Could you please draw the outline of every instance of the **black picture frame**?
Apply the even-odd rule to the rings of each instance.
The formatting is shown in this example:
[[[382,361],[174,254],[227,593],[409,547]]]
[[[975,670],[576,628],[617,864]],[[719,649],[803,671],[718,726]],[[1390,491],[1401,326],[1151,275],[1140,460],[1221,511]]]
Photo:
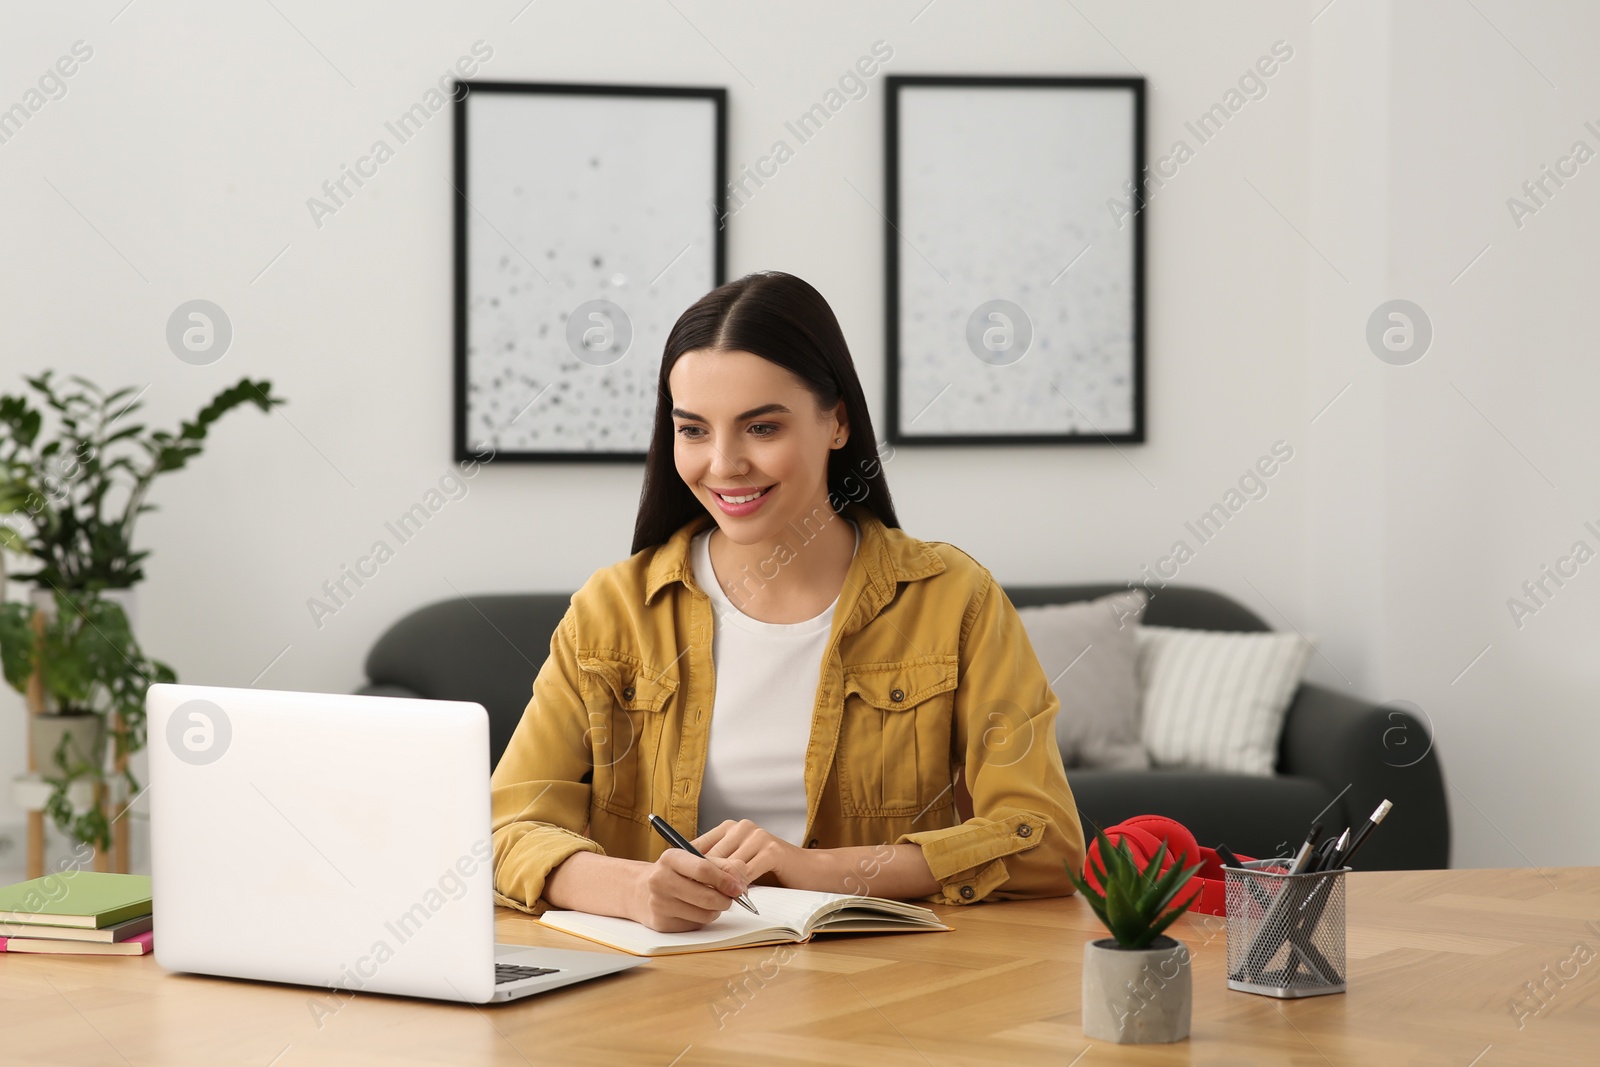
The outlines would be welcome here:
[[[452,452],[456,462],[482,457],[486,445],[493,444],[495,463],[541,462],[638,463],[646,456],[662,342],[682,309],[726,280],[726,242],[727,90],[711,87],[465,80],[457,83],[454,99],[452,210],[453,225],[454,293],[453,346],[454,350]],[[624,310],[620,327],[609,309],[596,312],[608,326],[604,336],[614,348],[624,326],[630,340],[616,361],[634,357],[629,365],[600,380],[627,377],[628,404],[633,407],[632,419],[648,411],[641,435],[630,422],[630,431],[641,447],[597,448],[593,439],[578,441],[576,447],[564,441],[531,445],[524,439],[538,436],[543,423],[528,424],[516,436],[506,433],[517,421],[538,414],[542,391],[508,422],[499,421],[492,436],[483,427],[492,412],[497,421],[522,396],[508,397],[503,405],[488,388],[514,374],[509,366],[490,379],[491,367],[474,367],[475,347],[484,339],[475,336],[474,311],[483,307],[484,293],[473,276],[473,229],[492,231],[532,270],[542,274],[530,255],[538,256],[542,249],[519,250],[504,231],[512,224],[484,213],[483,191],[474,187],[473,159],[488,149],[472,142],[475,112],[478,126],[491,128],[511,122],[504,107],[489,113],[494,101],[528,101],[570,103],[572,114],[595,120],[591,123],[563,118],[560,128],[586,129],[586,136],[598,142],[622,129],[645,139],[662,137],[671,130],[661,126],[699,109],[660,107],[624,112],[625,105],[655,102],[699,102],[709,105],[710,113],[702,117],[710,126],[695,135],[711,141],[709,159],[693,155],[688,147],[656,143],[648,161],[644,157],[649,143],[620,143],[606,160],[633,171],[633,187],[642,195],[671,196],[672,209],[678,213],[666,228],[681,225],[689,241],[676,259],[661,256],[661,273],[648,282],[649,292],[632,298],[644,313],[631,317]],[[508,325],[504,329],[513,346],[523,344],[522,336],[537,324],[540,339],[525,342],[538,348],[526,358],[543,370],[534,380],[548,376],[546,391],[566,380],[569,386],[575,381],[568,354],[583,373],[611,367],[612,363],[586,367],[575,346],[562,353],[563,338],[548,335],[554,318],[546,310],[529,317],[526,326]],[[592,280],[574,289],[564,320],[585,302],[605,299]],[[656,293],[656,282],[682,268],[693,249],[696,257],[689,260],[690,270],[672,280],[670,293]],[[640,226],[610,227],[625,230],[616,240],[644,243]],[[709,162],[709,183],[693,192],[693,204],[686,198]],[[547,181],[545,167],[514,171],[535,174],[534,181]],[[559,391],[542,409],[552,411],[564,393]],[[605,270],[604,256],[593,256],[593,270]],[[621,219],[629,215],[614,204],[606,205]],[[520,140],[507,153],[530,151]],[[609,112],[594,109],[595,103],[617,105]],[[554,248],[545,248],[544,263],[555,259]],[[494,174],[494,178],[511,177],[516,165],[507,163],[508,175]],[[565,370],[543,364],[557,361],[567,364]],[[571,322],[562,321],[562,329],[570,338]],[[590,403],[589,412],[598,413],[603,405]],[[576,181],[566,188],[581,197]],[[525,109],[531,121],[539,121],[534,110]],[[555,429],[546,438],[560,438],[562,429]],[[670,172],[675,159],[683,174]],[[583,331],[585,350],[592,330]],[[553,294],[544,294],[546,304],[558,298]],[[652,122],[639,122],[641,114],[651,116]],[[523,222],[539,213],[530,208]],[[599,153],[588,164],[599,167]],[[674,180],[681,190],[667,191]],[[607,436],[609,427],[601,427],[599,436]],[[632,118],[632,125],[620,120],[626,115]],[[480,171],[491,169],[480,161]]]
[[[1144,443],[1146,436],[1144,225],[1145,131],[1146,80],[1140,77],[891,75],[887,78],[885,98],[885,204],[886,394],[887,437],[895,445],[1003,445]],[[930,150],[907,153],[902,142],[906,133],[905,106],[908,95],[926,89],[980,92],[995,89],[1048,89],[1069,93],[1122,94],[1128,103],[1125,159],[1094,161],[1103,170],[1115,170],[1120,188],[1103,190],[1107,196],[1118,195],[1129,205],[1127,247],[1116,252],[1127,261],[1105,285],[1125,287],[1126,388],[1109,381],[1127,399],[1113,414],[1126,415],[1121,425],[1094,426],[1094,420],[1057,387],[1061,408],[1070,408],[1085,427],[1043,431],[995,432],[994,426],[946,427],[935,432],[913,431],[909,426],[921,417],[920,412],[907,419],[903,394],[911,362],[935,352],[945,360],[970,359],[980,375],[989,373],[971,351],[963,356],[947,346],[949,335],[971,347],[975,318],[986,305],[977,305],[967,320],[963,338],[954,324],[961,308],[951,304],[936,327],[916,326],[922,338],[913,342],[901,317],[908,311],[902,290],[906,272],[918,267],[902,267],[902,252],[924,260],[906,231],[941,221],[906,217],[905,169],[909,155],[921,175],[938,172],[939,164],[929,165]],[[1071,137],[1071,129],[1008,129],[998,123],[980,142],[953,146],[951,158],[960,158],[957,149],[976,156],[991,155],[998,174],[1005,168],[1008,137]],[[920,344],[931,329],[940,335],[933,346],[923,345],[923,352],[906,352],[907,344]],[[1002,195],[970,201],[1006,210]],[[1102,302],[1108,314],[1120,314],[1121,298]],[[1070,268],[1071,247],[1063,248],[1059,262]],[[926,317],[928,308],[918,306],[917,313]],[[1037,339],[1047,341],[1049,333],[1040,332]],[[986,262],[979,251],[976,262]],[[1107,183],[1092,183],[1097,190]],[[1007,425],[995,414],[992,420]]]

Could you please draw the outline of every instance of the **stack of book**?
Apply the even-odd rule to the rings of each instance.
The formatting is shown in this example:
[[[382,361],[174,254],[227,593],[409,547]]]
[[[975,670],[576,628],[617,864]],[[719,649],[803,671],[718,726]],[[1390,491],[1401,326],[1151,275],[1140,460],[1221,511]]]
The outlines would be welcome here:
[[[153,950],[151,878],[143,876],[70,870],[0,888],[0,952],[94,955],[145,955]]]

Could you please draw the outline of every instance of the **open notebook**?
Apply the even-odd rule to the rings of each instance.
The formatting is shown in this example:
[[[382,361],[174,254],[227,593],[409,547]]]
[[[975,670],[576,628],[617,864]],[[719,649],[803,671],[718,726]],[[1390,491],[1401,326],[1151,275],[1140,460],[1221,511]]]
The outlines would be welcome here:
[[[538,920],[546,925],[637,955],[651,956],[806,941],[818,933],[906,932],[949,929],[931,910],[914,904],[879,898],[752,885],[747,892],[760,916],[735,905],[698,931],[661,932],[629,919],[572,911],[546,911]]]

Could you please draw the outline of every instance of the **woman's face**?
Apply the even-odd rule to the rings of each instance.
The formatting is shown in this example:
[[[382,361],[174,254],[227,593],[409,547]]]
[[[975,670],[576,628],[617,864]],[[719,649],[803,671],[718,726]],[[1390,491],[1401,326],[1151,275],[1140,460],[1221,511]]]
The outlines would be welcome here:
[[[848,440],[842,401],[833,411],[819,412],[815,396],[801,379],[788,370],[750,352],[700,349],[683,354],[674,364],[668,376],[674,428],[674,460],[680,477],[716,520],[723,533],[736,544],[756,544],[781,538],[788,524],[812,515],[812,526],[833,516],[827,501],[827,467],[836,438]]]

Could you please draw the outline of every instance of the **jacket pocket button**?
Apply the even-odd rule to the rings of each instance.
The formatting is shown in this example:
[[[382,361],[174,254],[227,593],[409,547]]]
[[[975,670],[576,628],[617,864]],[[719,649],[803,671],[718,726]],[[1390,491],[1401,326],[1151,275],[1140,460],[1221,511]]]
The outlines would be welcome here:
[[[898,688],[891,691],[890,696],[891,700],[898,703],[904,700],[904,691]]]
[[[975,895],[975,889],[970,885],[963,885],[959,891],[961,897],[965,900],[971,900]]]
[[[814,848],[818,847],[819,842],[817,838],[811,838],[807,843],[806,848]]]
[[[1016,832],[1019,837],[1025,838],[1030,836],[1032,832],[1032,828],[1027,824],[1022,824],[1017,828]]]
[[[635,688],[632,686],[627,686],[623,688],[622,693],[623,698],[630,701],[634,699],[635,695]]]

